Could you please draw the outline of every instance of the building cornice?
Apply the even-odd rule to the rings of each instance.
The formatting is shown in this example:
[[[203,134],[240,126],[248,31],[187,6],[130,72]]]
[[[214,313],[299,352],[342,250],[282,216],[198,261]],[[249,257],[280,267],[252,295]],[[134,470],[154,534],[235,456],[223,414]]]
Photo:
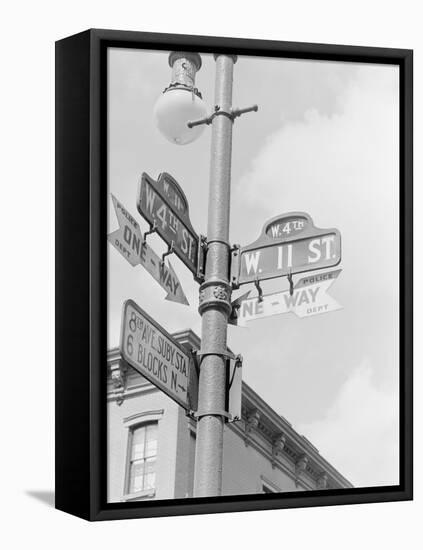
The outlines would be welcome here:
[[[243,439],[246,445],[251,445],[264,455],[271,463],[273,467],[277,467],[285,471],[298,485],[308,489],[341,488],[354,487],[351,483],[343,476],[325,459],[321,456],[318,450],[309,440],[294,429],[291,423],[273,409],[246,383],[242,381],[242,419],[238,422],[227,425]],[[128,379],[144,378],[127,364],[124,385],[116,387],[110,386],[108,400],[120,401],[127,397],[133,397],[143,392],[150,391],[160,391],[153,385],[149,383],[134,385],[128,384]],[[171,335],[189,351],[200,349],[201,340],[191,329],[177,332]],[[115,366],[118,362],[123,373],[123,367],[119,348],[109,349],[107,362],[109,376],[113,376]],[[119,381],[119,376],[115,374],[115,381]]]
[[[297,432],[287,420],[279,415],[253,390],[243,381],[242,388],[242,419],[248,419],[252,411],[259,411],[259,420],[255,430],[272,445],[276,437],[285,436],[284,445],[282,453],[289,456],[295,464],[303,454],[308,458],[304,471],[318,484],[318,480],[326,475],[327,481],[327,488],[350,487],[354,486],[343,476],[325,459],[320,454],[316,447],[306,438]]]

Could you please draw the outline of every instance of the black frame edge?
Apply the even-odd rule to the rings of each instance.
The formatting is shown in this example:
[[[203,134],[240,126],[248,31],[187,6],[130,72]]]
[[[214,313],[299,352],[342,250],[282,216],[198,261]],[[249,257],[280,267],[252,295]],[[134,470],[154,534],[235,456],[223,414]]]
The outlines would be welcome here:
[[[400,227],[400,301],[400,356],[400,417],[402,421],[400,436],[400,454],[402,486],[408,500],[413,500],[413,50],[406,50],[400,65],[401,74],[400,83]],[[404,367],[409,364],[409,368]]]
[[[412,97],[412,64],[413,54],[412,50],[283,42],[92,29],[56,43],[56,367],[56,508],[90,520],[102,520],[290,508],[407,500],[412,499],[412,344]],[[106,504],[104,481],[106,473],[106,421],[102,396],[105,390],[106,344],[103,331],[107,305],[104,292],[108,275],[100,267],[106,265],[107,256],[105,240],[101,238],[107,228],[106,207],[106,193],[101,192],[107,173],[104,161],[108,151],[104,136],[107,129],[104,115],[107,96],[103,78],[106,65],[105,52],[109,46],[160,49],[182,46],[189,50],[237,52],[237,54],[398,64],[401,70],[400,89],[401,142],[400,151],[400,225],[401,259],[400,263],[401,331],[401,363],[411,365],[407,370],[402,366],[400,383],[401,405],[401,482],[399,486],[369,488],[324,492],[315,491],[302,495],[287,495],[266,499],[252,495],[214,499],[188,499],[180,501],[157,501],[149,503]],[[68,107],[72,94],[59,79],[66,78],[76,94],[80,85],[85,93],[78,110],[71,112]],[[77,268],[63,253],[66,248],[67,255],[77,255]],[[80,174],[77,178],[63,171],[69,167]],[[77,145],[72,140],[76,131],[82,133]],[[57,66],[65,60],[71,65],[67,68]],[[69,155],[68,147],[75,148],[73,157]],[[71,124],[72,131],[65,131],[65,124]],[[71,212],[83,217],[73,220]],[[78,401],[72,403],[73,395],[78,395]],[[71,210],[65,209],[68,200]]]
[[[168,50],[180,46],[190,51],[200,51],[204,53],[214,53],[223,52],[241,55],[254,55],[317,60],[325,60],[363,62],[392,64],[401,62],[408,54],[412,54],[412,50],[399,48],[374,47],[349,45],[268,40],[198,35],[184,35],[164,33],[128,31],[92,28],[91,32],[94,40],[117,43],[121,42],[123,47],[131,48],[162,49]]]
[[[89,519],[90,485],[89,452],[90,446],[90,425],[89,334],[89,236],[90,140],[89,122],[90,118],[90,31],[56,42],[55,53],[55,129],[56,133],[55,150],[55,219],[56,241],[55,247],[56,261],[55,275],[56,281],[55,307],[56,339],[55,364],[55,411],[56,415],[55,434],[55,504],[56,508],[83,518]]]

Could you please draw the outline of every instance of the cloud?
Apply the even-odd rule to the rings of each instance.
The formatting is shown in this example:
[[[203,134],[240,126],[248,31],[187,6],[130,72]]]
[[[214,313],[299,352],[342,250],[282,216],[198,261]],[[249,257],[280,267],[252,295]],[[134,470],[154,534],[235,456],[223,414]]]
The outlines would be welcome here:
[[[398,375],[398,302],[396,290],[398,286],[398,72],[395,67],[308,61],[252,60],[245,58],[236,65],[235,92],[239,94],[234,105],[247,106],[252,100],[260,105],[259,113],[238,119],[234,129],[231,229],[231,243],[247,244],[257,238],[265,221],[274,215],[293,210],[308,211],[318,227],[339,227],[343,244],[342,275],[333,287],[333,296],[343,306],[343,310],[315,318],[298,320],[292,314],[255,322],[247,329],[231,328],[228,340],[230,347],[244,355],[245,379],[271,406],[297,425],[313,428],[316,422],[331,414],[333,404],[338,403],[345,379],[354,376],[363,356],[368,357],[373,372],[368,381],[377,398],[374,409],[389,407],[398,390],[392,388]],[[210,131],[187,149],[171,146],[160,137],[154,125],[151,110],[159,92],[168,83],[169,71],[165,52],[115,51],[110,56],[110,93],[109,188],[146,229],[146,223],[138,216],[135,203],[137,182],[141,172],[146,171],[154,176],[165,170],[175,176],[189,197],[191,221],[199,234],[206,231],[207,193]],[[109,345],[118,343],[122,302],[131,297],[170,332],[190,326],[200,334],[200,318],[197,311],[198,287],[189,271],[174,257],[171,261],[191,304],[189,308],[163,301],[164,292],[141,266],[133,268],[113,249],[109,256]],[[366,456],[375,457],[375,463],[365,462],[371,480],[375,480],[383,457],[379,440],[370,438],[364,450],[357,443],[359,436],[348,438],[348,424],[343,433],[341,419],[334,443],[341,442],[345,452],[337,467],[356,483],[368,484],[369,478],[354,470]],[[214,60],[206,55],[197,82],[205,97],[212,101]],[[151,236],[151,244],[157,253],[163,253],[167,246],[157,237]],[[324,453],[324,424],[313,441]],[[387,435],[383,446],[397,450],[397,438]],[[277,279],[275,291],[287,287],[286,279]],[[116,218],[110,209],[110,231],[116,230]],[[383,477],[395,477],[398,465],[392,461],[392,472]],[[256,85],[267,80],[271,74],[272,85]],[[372,409],[369,405],[369,423],[373,422]],[[376,422],[373,433],[378,435]]]
[[[305,111],[302,119],[285,123],[279,130],[268,136],[251,162],[248,170],[235,186],[233,204],[244,203],[243,216],[233,215],[235,240],[243,242],[246,237],[254,241],[261,229],[251,222],[258,210],[265,220],[280,213],[300,210],[309,212],[318,227],[339,227],[345,240],[344,247],[346,259],[360,265],[360,272],[351,268],[350,273],[362,273],[364,266],[372,280],[382,283],[379,272],[392,272],[394,268],[392,251],[397,247],[398,211],[398,74],[393,67],[374,66],[359,68],[354,78],[337,98],[338,110],[332,115],[323,114],[314,107]],[[386,287],[392,288],[392,280],[388,279]]]
[[[290,318],[273,318],[271,322],[258,322],[250,328],[251,347],[234,334],[237,346],[243,351],[250,384],[276,409],[301,429],[304,433],[340,471],[358,485],[396,484],[398,480],[398,324],[398,220],[399,160],[398,156],[399,84],[397,69],[389,66],[355,65],[354,74],[337,93],[334,109],[322,111],[317,102],[294,119],[279,117],[283,124],[263,140],[251,160],[247,161],[244,176],[233,184],[233,240],[245,245],[257,238],[265,221],[274,216],[291,211],[304,211],[310,214],[317,227],[338,227],[342,236],[342,273],[333,288],[333,295],[343,307],[342,311],[312,319],[298,321]],[[262,349],[271,350],[266,361],[266,374],[256,366]],[[260,342],[260,350],[253,350],[254,342]],[[287,285],[279,280],[274,285]]]
[[[399,483],[398,471],[399,467],[399,447],[398,404],[397,391],[393,392],[388,389],[377,388],[372,379],[373,369],[368,361],[363,361],[341,387],[339,394],[323,418],[296,426],[296,428],[318,447],[321,454],[356,486],[394,485]]]

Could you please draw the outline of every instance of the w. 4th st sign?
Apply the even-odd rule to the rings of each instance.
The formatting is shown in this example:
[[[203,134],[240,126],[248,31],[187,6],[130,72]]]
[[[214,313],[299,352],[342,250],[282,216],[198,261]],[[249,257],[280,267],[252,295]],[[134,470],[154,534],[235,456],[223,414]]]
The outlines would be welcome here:
[[[169,173],[161,173],[157,181],[152,178],[147,174],[143,172],[138,190],[137,205],[138,211],[150,224],[172,250],[192,272],[196,280],[202,281],[204,260],[200,237],[193,229],[189,216],[189,208],[187,199],[181,187]]]
[[[315,227],[311,218],[308,214],[301,212],[296,212],[278,216],[266,222],[259,238],[250,245],[234,250],[232,257],[231,279],[234,287],[251,282],[275,278],[292,274],[332,267],[338,265],[341,260],[341,239],[340,232],[336,229],[320,229]]]

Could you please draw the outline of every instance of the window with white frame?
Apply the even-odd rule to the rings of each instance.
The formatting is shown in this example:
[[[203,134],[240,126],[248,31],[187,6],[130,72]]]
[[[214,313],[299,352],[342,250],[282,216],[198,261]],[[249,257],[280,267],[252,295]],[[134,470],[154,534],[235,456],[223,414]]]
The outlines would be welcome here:
[[[128,465],[127,493],[132,494],[155,489],[156,479],[157,436],[158,428],[157,422],[151,422],[140,425],[137,425],[131,428],[130,435]]]

